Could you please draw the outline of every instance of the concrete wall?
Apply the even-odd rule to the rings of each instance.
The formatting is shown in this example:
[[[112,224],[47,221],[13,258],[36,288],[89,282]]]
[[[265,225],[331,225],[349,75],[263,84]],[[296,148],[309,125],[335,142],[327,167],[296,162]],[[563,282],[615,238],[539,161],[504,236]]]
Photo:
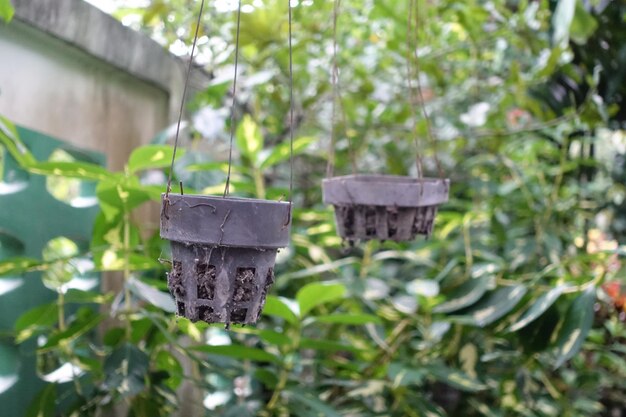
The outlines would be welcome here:
[[[108,167],[114,170],[122,170],[131,151],[138,146],[147,143],[158,133],[177,119],[187,65],[144,35],[125,27],[111,17],[81,0],[12,0],[17,13],[9,25],[0,22],[0,114],[14,122],[30,129],[36,130],[83,148],[102,152],[106,155]],[[185,401],[179,415],[189,417],[197,414],[202,400],[201,392],[186,386],[180,394]],[[142,208],[137,215],[145,226],[157,228],[159,207],[156,203]],[[120,274],[106,274],[102,282],[103,291],[120,290],[122,283]],[[192,71],[191,95],[209,81],[202,71]],[[113,410],[105,416],[124,415],[121,410]]]
[[[175,120],[180,100],[185,72],[184,63],[144,35],[125,27],[109,16],[81,0],[13,0],[16,10],[15,19],[8,25],[0,23],[0,114],[21,125],[56,137],[82,147],[103,152],[107,155],[109,168],[121,170],[129,152],[134,148],[146,143],[158,132]]]

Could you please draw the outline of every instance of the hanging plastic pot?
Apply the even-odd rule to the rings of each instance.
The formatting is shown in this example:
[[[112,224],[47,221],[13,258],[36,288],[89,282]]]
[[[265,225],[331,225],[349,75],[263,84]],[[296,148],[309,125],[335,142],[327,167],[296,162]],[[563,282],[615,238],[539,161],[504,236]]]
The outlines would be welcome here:
[[[448,201],[449,179],[419,178],[383,175],[349,175],[324,179],[322,183],[324,203],[334,205],[337,229],[340,237],[351,242],[370,239],[403,241],[412,240],[418,235],[430,236],[439,205]]]
[[[337,62],[337,17],[339,13],[339,1],[334,1],[332,86],[333,90],[331,136],[327,172],[327,178],[322,181],[323,202],[334,206],[338,235],[351,243],[361,240],[382,240],[407,241],[412,240],[418,235],[431,236],[438,206],[448,201],[450,181],[445,177],[442,166],[437,155],[436,139],[432,131],[421,88],[417,49],[417,20],[413,20],[413,6],[417,17],[417,4],[413,4],[408,15],[407,58],[407,82],[409,102],[413,120],[412,134],[415,144],[417,177],[382,175],[363,175],[333,176],[337,130],[336,108],[341,99],[339,93],[339,71]],[[417,103],[420,103],[426,124],[428,137],[440,178],[424,178],[423,173],[421,142],[417,129]],[[348,148],[352,161],[353,172],[357,172],[355,153],[348,138]],[[417,88],[413,88],[412,78],[417,80]]]
[[[171,242],[172,268],[168,276],[168,288],[175,299],[178,313],[194,322],[200,320],[210,323],[226,323],[253,324],[258,320],[264,306],[267,294],[274,280],[274,268],[277,251],[289,244],[291,220],[291,201],[293,181],[289,185],[288,202],[229,197],[229,191],[235,123],[235,112],[241,7],[239,1],[237,15],[237,28],[233,90],[233,105],[231,109],[230,149],[225,189],[222,197],[199,195],[183,195],[182,181],[180,194],[171,194],[171,183],[184,105],[180,111],[166,192],[162,196],[160,235]],[[293,156],[294,116],[291,30],[292,24],[291,7],[289,10],[289,27],[290,133],[290,156],[291,178],[293,178]],[[191,53],[193,57],[205,0],[202,0]],[[182,100],[184,104],[193,58],[189,64]]]
[[[202,320],[211,323],[230,323],[253,324],[258,320],[265,302],[266,296],[274,280],[273,272],[277,250],[288,245],[290,229],[289,218],[289,203],[264,200],[193,195],[163,194],[162,199],[169,198],[161,213],[161,237],[171,241],[172,257],[172,269],[168,276],[168,287],[176,302],[178,314],[194,321]]]

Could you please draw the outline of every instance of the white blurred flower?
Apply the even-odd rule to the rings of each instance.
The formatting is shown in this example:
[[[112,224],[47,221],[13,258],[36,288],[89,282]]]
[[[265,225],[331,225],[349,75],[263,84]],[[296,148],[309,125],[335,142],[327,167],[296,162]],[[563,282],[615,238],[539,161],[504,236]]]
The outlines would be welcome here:
[[[416,297],[407,295],[398,295],[393,297],[391,301],[394,307],[399,311],[406,314],[413,314],[417,311],[418,307],[418,301]]]
[[[487,115],[491,107],[489,103],[484,102],[480,102],[473,105],[469,108],[467,112],[461,115],[460,118],[461,122],[471,127],[478,127],[482,126],[486,123],[487,119]]]
[[[211,107],[207,106],[198,111],[193,117],[193,127],[205,138],[210,139],[214,138],[224,131],[225,115],[223,111],[217,110]]]

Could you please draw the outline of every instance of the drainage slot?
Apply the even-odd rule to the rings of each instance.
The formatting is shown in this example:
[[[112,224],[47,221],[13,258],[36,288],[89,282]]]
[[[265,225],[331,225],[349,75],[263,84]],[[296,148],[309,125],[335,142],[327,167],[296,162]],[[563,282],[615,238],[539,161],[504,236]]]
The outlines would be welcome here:
[[[265,285],[264,285],[255,318],[253,316],[254,321],[258,320],[262,312],[263,307],[264,307],[267,294],[274,282],[274,275],[273,268],[269,268],[266,277]]]
[[[217,321],[217,318],[215,317],[214,310],[212,307],[208,306],[199,306],[197,307],[198,311],[198,319],[211,323]]]
[[[365,228],[366,236],[376,236],[376,206],[365,206]]]
[[[230,319],[231,322],[240,323],[245,323],[248,310],[247,308],[238,308],[233,310],[231,314]]]
[[[353,206],[336,206],[336,208],[339,212],[340,221],[342,222],[344,227],[346,236],[351,236],[354,234],[355,218],[355,212]]]
[[[393,238],[396,234],[398,229],[398,211],[396,208],[392,207],[388,207],[387,210],[387,218],[388,234],[389,238]]]
[[[213,300],[214,298],[215,292],[216,270],[215,266],[204,263],[200,263],[196,265],[196,273],[198,281],[197,291],[197,295],[198,299]]]
[[[172,265],[172,269],[168,276],[168,286],[172,294],[177,298],[185,298],[186,292],[182,280],[182,263],[179,261],[173,261]]]
[[[233,302],[248,302],[252,300],[253,295],[256,291],[255,278],[255,268],[237,268],[236,278],[235,283],[235,290],[233,296]]]

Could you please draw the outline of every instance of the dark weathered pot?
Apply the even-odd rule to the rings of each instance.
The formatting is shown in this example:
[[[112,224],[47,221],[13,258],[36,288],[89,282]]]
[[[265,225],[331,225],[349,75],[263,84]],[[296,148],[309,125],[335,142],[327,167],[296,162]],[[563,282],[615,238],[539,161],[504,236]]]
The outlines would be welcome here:
[[[288,245],[290,228],[289,203],[263,200],[193,195],[168,194],[168,202],[162,201],[161,222],[161,237],[171,241],[172,255],[172,270],[168,275],[168,286],[177,303],[178,314],[194,321],[201,320],[211,323],[232,323],[251,324],[257,322],[265,302],[266,295],[273,282],[273,271],[277,250]]]
[[[448,200],[449,179],[420,178],[382,175],[350,175],[325,179],[322,183],[324,203],[334,205],[337,229],[340,236],[349,241],[377,239],[384,240],[405,241],[414,239],[418,234],[429,236],[431,234],[438,206]]]

